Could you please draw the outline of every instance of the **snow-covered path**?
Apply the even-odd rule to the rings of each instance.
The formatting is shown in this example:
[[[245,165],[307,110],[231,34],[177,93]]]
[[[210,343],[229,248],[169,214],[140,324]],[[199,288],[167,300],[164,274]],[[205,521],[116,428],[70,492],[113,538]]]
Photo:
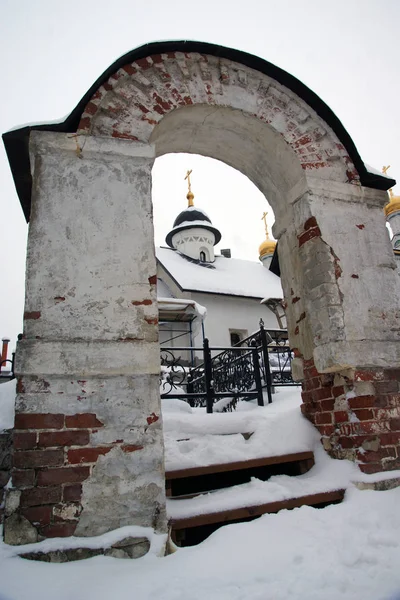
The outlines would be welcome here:
[[[84,561],[60,565],[32,562],[17,558],[7,558],[7,548],[0,546],[0,600],[260,600],[337,600],[339,596],[343,600],[389,600],[400,597],[400,542],[398,533],[400,529],[400,489],[384,492],[360,491],[352,487],[347,493],[344,503],[321,510],[305,507],[272,515],[266,515],[250,523],[225,526],[197,547],[183,549],[165,558],[150,556],[134,561],[97,557]]]

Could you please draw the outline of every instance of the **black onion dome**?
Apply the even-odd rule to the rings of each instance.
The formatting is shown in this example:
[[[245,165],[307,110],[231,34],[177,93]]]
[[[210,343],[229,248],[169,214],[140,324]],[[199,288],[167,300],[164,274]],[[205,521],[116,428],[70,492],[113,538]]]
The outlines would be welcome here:
[[[180,225],[185,222],[198,221],[205,221],[211,224],[211,220],[206,214],[206,213],[201,210],[194,207],[189,207],[180,213],[175,220],[173,226],[174,228]]]
[[[189,229],[193,226],[191,224],[192,222],[194,227],[202,227],[210,231],[214,234],[215,240],[214,245],[218,244],[221,239],[221,232],[213,226],[211,220],[205,212],[193,206],[190,206],[179,214],[175,220],[173,226],[173,228],[166,237],[166,243],[173,249],[172,238],[178,231]]]

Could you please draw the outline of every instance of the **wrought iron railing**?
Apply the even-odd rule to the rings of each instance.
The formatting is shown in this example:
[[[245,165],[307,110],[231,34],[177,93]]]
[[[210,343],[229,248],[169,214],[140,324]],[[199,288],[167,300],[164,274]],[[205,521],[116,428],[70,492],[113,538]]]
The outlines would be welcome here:
[[[257,348],[211,348],[205,338],[202,350],[204,361],[201,365],[193,368],[184,365],[179,352],[187,352],[188,350],[199,351],[199,348],[184,347],[180,348],[161,348],[161,398],[167,397],[185,399],[193,406],[206,406],[208,412],[212,412],[215,401],[225,399],[230,406],[235,405],[239,399],[257,399],[259,405],[263,405],[263,399],[261,379],[259,365],[259,353]],[[212,357],[212,352],[218,351],[217,357]]]
[[[15,352],[12,353],[12,358],[10,359],[6,359],[2,361],[0,361],[0,380],[4,379],[11,380],[15,378],[14,370],[15,356]],[[8,366],[9,364],[9,369],[7,368]]]
[[[204,340],[203,348],[186,347],[176,348],[161,348],[161,398],[174,397],[186,400],[193,406],[206,406],[208,412],[212,412],[214,402],[224,398],[228,399],[225,406],[234,407],[239,399],[248,399],[257,398],[259,405],[263,405],[263,390],[267,391],[268,403],[272,402],[272,390],[274,386],[297,385],[292,379],[291,368],[292,353],[287,343],[287,336],[281,331],[266,331],[261,320],[259,330],[232,347],[226,348],[209,347],[208,339]],[[197,367],[190,367],[184,357],[189,352],[193,354],[201,352],[203,360]]]

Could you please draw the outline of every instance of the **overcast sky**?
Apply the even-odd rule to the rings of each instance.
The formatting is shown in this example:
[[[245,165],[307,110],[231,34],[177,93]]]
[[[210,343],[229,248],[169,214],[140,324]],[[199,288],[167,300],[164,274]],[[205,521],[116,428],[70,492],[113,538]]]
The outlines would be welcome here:
[[[364,161],[379,168],[391,163],[390,175],[400,179],[399,58],[400,1],[396,0],[260,0],[203,0],[199,3],[180,0],[141,2],[134,0],[0,0],[0,56],[1,64],[0,133],[21,124],[49,121],[67,115],[101,73],[121,55],[138,46],[151,41],[174,39],[190,39],[210,42],[239,49],[262,57],[291,73],[318,94],[336,114],[352,137]],[[257,260],[257,249],[263,238],[262,211],[267,207],[264,196],[245,177],[217,161],[196,156],[168,155],[157,160],[153,172],[153,191],[156,245],[162,244],[175,217],[185,206],[186,185],[184,178],[187,168],[193,168],[192,180],[196,206],[204,208],[223,235],[220,247],[230,247],[235,257]],[[22,329],[25,257],[27,228],[14,187],[2,143],[0,153],[0,236],[2,253],[0,263],[0,338],[6,335],[14,339]]]

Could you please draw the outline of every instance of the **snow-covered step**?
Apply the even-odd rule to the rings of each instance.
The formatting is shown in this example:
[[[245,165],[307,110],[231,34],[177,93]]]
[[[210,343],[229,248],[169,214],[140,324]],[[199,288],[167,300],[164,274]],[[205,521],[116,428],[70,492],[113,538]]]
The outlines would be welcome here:
[[[305,505],[321,508],[329,504],[341,502],[345,492],[344,488],[335,486],[308,474],[296,477],[284,475],[272,477],[269,481],[261,481],[257,479],[253,479],[248,483],[214,491],[191,498],[167,498],[167,511],[172,529],[174,542],[186,546],[198,543],[224,524],[251,520],[267,513],[275,513],[285,509],[291,509]]]
[[[173,531],[177,531],[206,525],[227,523],[233,521],[242,521],[252,519],[267,513],[275,513],[285,509],[291,509],[303,506],[322,506],[342,501],[345,493],[344,489],[327,491],[274,501],[227,509],[221,509],[214,512],[210,512],[189,516],[180,516],[170,517],[170,522]],[[171,504],[175,501],[171,499],[168,502],[169,515],[171,511]]]
[[[238,461],[220,463],[180,469],[166,471],[166,484],[167,496],[192,496],[200,493],[249,482],[253,478],[264,481],[275,475],[297,475],[305,473],[314,465],[314,454],[310,451],[271,456]]]

